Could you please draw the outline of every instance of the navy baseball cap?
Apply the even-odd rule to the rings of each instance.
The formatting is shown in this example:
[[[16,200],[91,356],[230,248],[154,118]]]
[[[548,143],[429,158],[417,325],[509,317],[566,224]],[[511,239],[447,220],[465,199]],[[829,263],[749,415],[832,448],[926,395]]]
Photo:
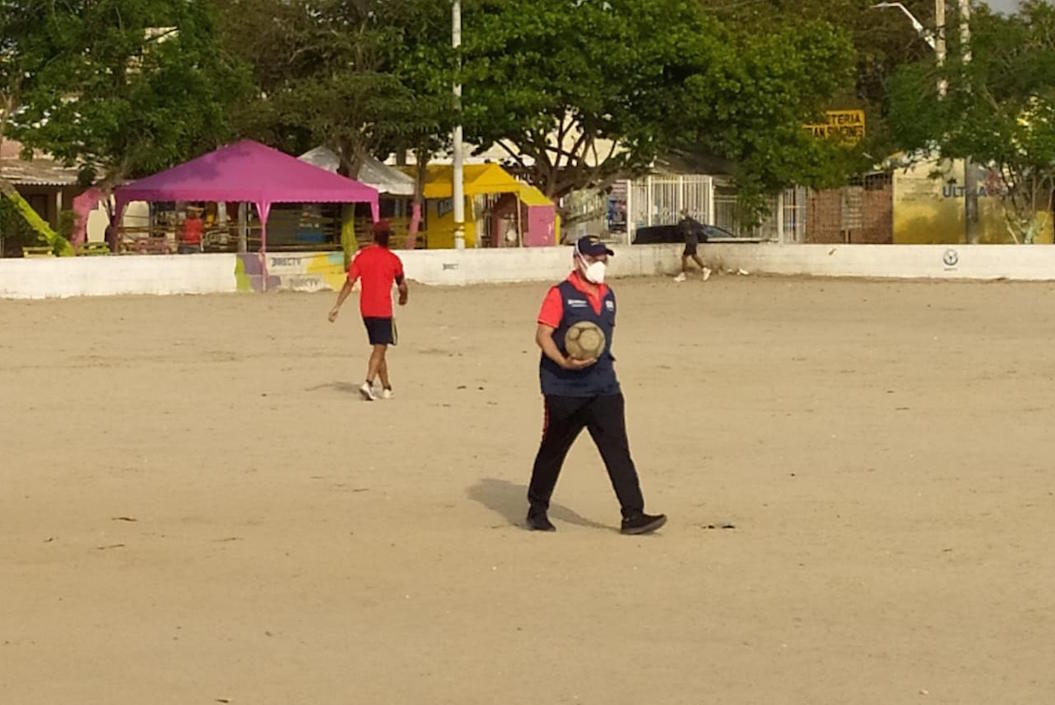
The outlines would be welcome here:
[[[613,257],[615,253],[596,237],[592,236],[585,236],[576,241],[576,251],[582,255],[596,257],[608,255]]]

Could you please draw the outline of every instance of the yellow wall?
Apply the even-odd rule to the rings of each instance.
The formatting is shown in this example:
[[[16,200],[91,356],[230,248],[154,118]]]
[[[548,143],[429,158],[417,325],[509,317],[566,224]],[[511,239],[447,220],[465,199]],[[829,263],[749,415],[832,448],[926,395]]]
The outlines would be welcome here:
[[[964,161],[932,161],[918,164],[907,170],[899,170],[894,173],[893,240],[895,244],[955,244],[965,242],[963,183]],[[1009,244],[1014,242],[1007,228],[1003,205],[998,195],[989,193],[997,190],[997,185],[987,178],[986,170],[980,169],[979,182],[979,242],[986,244]],[[1054,241],[1050,213],[1038,212],[1043,222],[1035,242],[1050,244]],[[936,173],[940,173],[940,178],[930,178]]]
[[[427,200],[427,215],[425,233],[428,249],[454,249],[454,222],[452,204],[452,199]],[[465,197],[465,241],[467,249],[476,247],[476,224],[473,215],[473,198]]]

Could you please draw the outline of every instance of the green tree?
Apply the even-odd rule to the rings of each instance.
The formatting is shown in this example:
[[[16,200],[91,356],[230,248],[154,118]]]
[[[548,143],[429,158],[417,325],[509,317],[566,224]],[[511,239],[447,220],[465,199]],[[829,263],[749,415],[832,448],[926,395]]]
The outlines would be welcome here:
[[[950,84],[947,98],[939,101],[935,87],[935,70],[927,63],[902,68],[891,90],[891,128],[906,150],[949,159],[972,158],[976,163],[990,167],[997,176],[1009,233],[1016,242],[1034,242],[1043,221],[1037,216],[1051,209],[1055,177],[1055,5],[1049,0],[1026,0],[1017,14],[1006,16],[980,10],[972,20],[972,62],[966,63],[962,47],[952,44],[952,56],[943,74]]]
[[[646,92],[653,82],[662,81],[666,60],[656,60],[670,39],[656,27],[678,26],[675,18],[661,22],[665,0],[617,0],[607,3],[560,0],[483,0],[467,6],[464,63],[466,137],[480,146],[500,145],[507,152],[509,166],[555,200],[573,190],[604,183],[619,174],[636,172],[648,167],[656,156],[662,135],[649,117]]]
[[[36,75],[52,58],[46,40],[46,25],[49,14],[48,3],[37,0],[0,0],[0,146],[11,130],[15,117],[23,107],[23,97]],[[0,236],[26,245],[39,240],[47,243],[57,255],[72,255],[73,250],[68,240],[57,233],[41,219],[15,188],[0,175]]]
[[[745,33],[721,31],[707,44],[701,42],[694,63],[695,72],[687,78],[669,128],[672,145],[686,151],[715,155],[730,161],[742,195],[760,205],[757,197],[794,184],[825,188],[843,183],[847,175],[865,167],[860,149],[813,137],[803,126],[818,121],[820,111],[831,104],[832,97],[852,81],[852,47],[844,34],[826,22],[813,21],[778,27],[767,33]]]
[[[469,16],[465,54],[466,118],[470,138],[479,145],[503,145],[513,168],[553,198],[649,168],[657,157],[679,150],[727,161],[745,191],[773,190],[794,181],[813,182],[832,172],[842,152],[836,145],[810,140],[801,127],[812,120],[840,86],[850,80],[852,49],[844,36],[824,22],[806,23],[769,33],[734,32],[698,4],[671,0],[611,0],[601,3],[560,0],[478,0]]]
[[[875,8],[876,0],[757,0],[753,2],[729,2],[725,0],[698,0],[707,12],[720,19],[734,31],[750,36],[775,31],[793,32],[819,22],[830,24],[851,41],[854,53],[847,60],[852,74],[832,95],[826,107],[835,109],[856,108],[866,110],[867,133],[859,151],[871,156],[872,162],[879,162],[898,147],[888,125],[888,96],[893,78],[901,66],[922,62],[934,63],[934,52],[914,30],[905,15],[894,8]],[[935,31],[935,3],[931,0],[904,0],[903,4],[921,23]],[[948,23],[956,20],[951,8]]]
[[[243,131],[297,154],[322,143],[338,154],[341,173],[355,178],[365,157],[414,152],[418,164],[410,238],[416,238],[420,218],[425,172],[430,156],[446,146],[455,115],[452,93],[454,58],[449,46],[450,6],[433,0],[233,0],[226,7],[228,24],[241,30],[228,35],[229,47],[253,67],[258,97],[246,108]]]
[[[221,49],[212,4],[206,0],[70,0],[60,3],[27,1],[46,8],[39,31],[38,47],[49,59],[38,66],[22,95],[22,111],[17,115],[16,136],[28,147],[42,148],[69,164],[81,167],[87,181],[97,181],[106,188],[124,179],[156,171],[220,145],[230,136],[229,117],[248,87],[245,72]]]
[[[252,65],[259,98],[248,108],[245,129],[273,143],[300,150],[312,143],[328,145],[339,155],[342,172],[355,177],[364,158],[400,147],[416,147],[448,128],[451,109],[451,55],[438,32],[450,23],[443,4],[421,0],[234,0],[225,7],[231,26],[239,26],[239,33],[228,35],[229,46]]]

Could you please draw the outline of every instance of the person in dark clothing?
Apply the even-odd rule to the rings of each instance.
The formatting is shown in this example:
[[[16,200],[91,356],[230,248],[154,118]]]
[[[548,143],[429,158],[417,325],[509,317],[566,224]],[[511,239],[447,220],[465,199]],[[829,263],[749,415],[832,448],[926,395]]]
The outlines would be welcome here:
[[[710,278],[711,272],[698,255],[697,250],[701,235],[706,240],[703,225],[689,215],[688,210],[681,210],[682,217],[677,226],[679,231],[685,242],[685,248],[682,255],[681,271],[674,281],[682,282],[686,280],[689,267],[690,258],[699,266],[704,281]]]
[[[526,522],[531,530],[556,531],[546,514],[566,455],[583,429],[588,430],[603,459],[622,510],[622,534],[651,533],[665,524],[667,516],[646,514],[637,472],[630,454],[625,422],[624,399],[615,373],[611,348],[615,323],[616,303],[614,293],[604,282],[607,259],[614,253],[596,238],[583,237],[575,245],[575,269],[565,281],[550,289],[539,313],[536,340],[542,352],[540,362],[540,383],[545,402],[545,421],[542,441],[535,460],[528,493],[529,509]],[[563,341],[570,326],[587,320],[600,327],[606,338],[605,348],[596,360],[575,360],[568,355]]]

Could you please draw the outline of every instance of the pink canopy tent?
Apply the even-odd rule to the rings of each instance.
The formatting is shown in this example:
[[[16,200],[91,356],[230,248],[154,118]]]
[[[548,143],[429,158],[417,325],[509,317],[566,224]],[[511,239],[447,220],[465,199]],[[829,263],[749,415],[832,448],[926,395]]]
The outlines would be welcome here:
[[[266,253],[266,224],[273,203],[370,203],[374,222],[379,218],[378,191],[371,187],[312,165],[249,139],[225,147],[163,172],[133,182],[115,189],[115,222],[119,222],[126,205],[134,201],[200,201],[253,203],[257,208],[262,227],[261,252]]]

